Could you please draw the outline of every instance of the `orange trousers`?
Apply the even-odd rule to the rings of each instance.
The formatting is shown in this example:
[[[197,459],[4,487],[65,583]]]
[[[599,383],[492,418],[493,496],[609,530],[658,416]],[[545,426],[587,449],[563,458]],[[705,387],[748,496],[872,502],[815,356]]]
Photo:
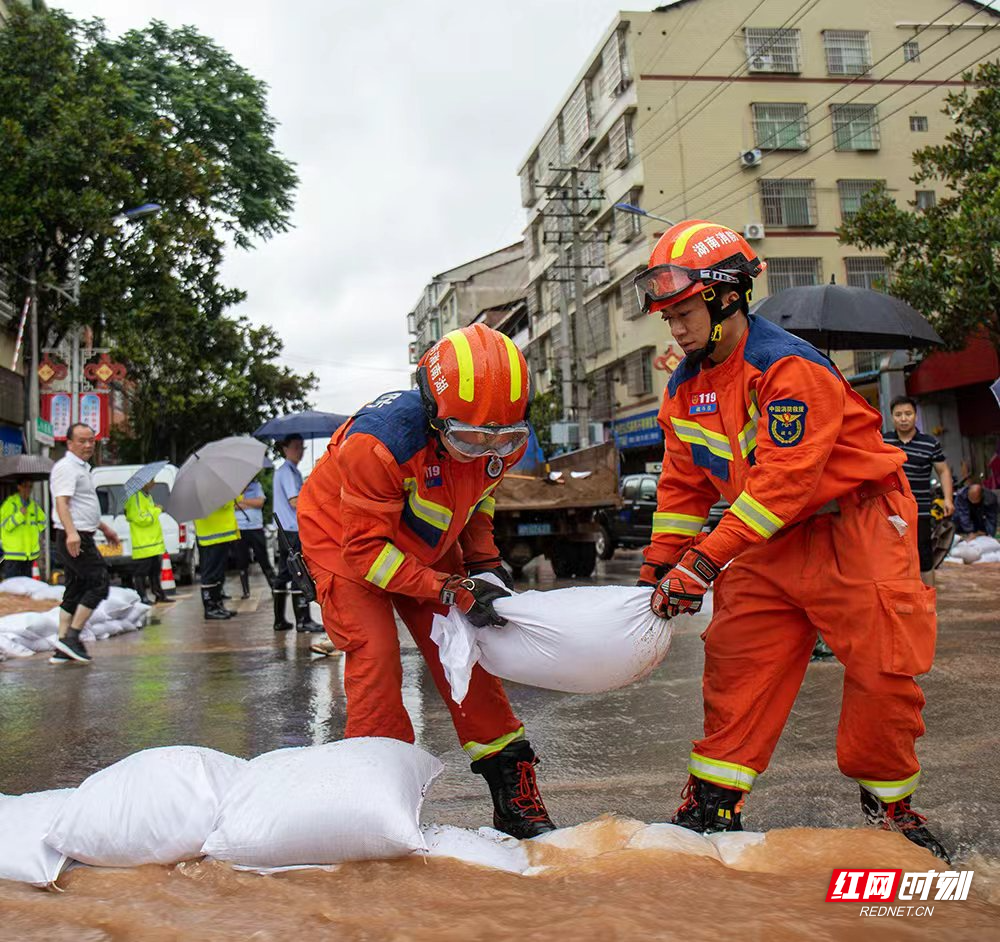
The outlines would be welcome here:
[[[694,742],[688,771],[701,778],[749,792],[757,775],[767,767],[803,679],[819,629],[845,669],[837,745],[838,768],[887,802],[900,799],[915,790],[920,775],[914,741],[925,732],[921,714],[925,699],[913,677],[931,669],[936,635],[935,592],[920,581],[916,539],[916,506],[905,483],[903,489],[861,500],[852,495],[840,501],[840,512],[818,515],[741,554],[716,581],[714,616],[705,634],[704,701],[704,738]]]
[[[523,726],[513,713],[500,680],[475,665],[468,692],[461,706],[453,702],[436,647],[430,636],[433,614],[447,612],[444,606],[400,595],[391,594],[311,566],[311,571],[316,581],[318,599],[322,608],[324,625],[333,643],[346,654],[344,681],[347,700],[347,718],[345,737],[386,737],[414,743],[414,730],[402,699],[402,666],[394,608],[402,618],[425,660],[436,687],[449,710],[461,744],[473,760],[486,757],[523,735]]]

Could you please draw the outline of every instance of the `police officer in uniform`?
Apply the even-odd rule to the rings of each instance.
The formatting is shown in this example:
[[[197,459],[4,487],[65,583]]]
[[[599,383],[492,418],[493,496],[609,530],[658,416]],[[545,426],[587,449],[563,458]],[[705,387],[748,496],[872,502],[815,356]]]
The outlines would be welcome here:
[[[0,507],[0,542],[4,557],[2,575],[4,579],[20,576],[32,576],[32,562],[40,555],[40,534],[47,522],[47,515],[31,497],[32,482],[26,479],[18,482],[16,492],[6,499]]]
[[[199,551],[201,576],[201,593],[205,620],[225,620],[234,616],[236,612],[226,609],[223,603],[223,584],[230,545],[239,538],[234,498],[205,517],[195,520],[195,528]]]

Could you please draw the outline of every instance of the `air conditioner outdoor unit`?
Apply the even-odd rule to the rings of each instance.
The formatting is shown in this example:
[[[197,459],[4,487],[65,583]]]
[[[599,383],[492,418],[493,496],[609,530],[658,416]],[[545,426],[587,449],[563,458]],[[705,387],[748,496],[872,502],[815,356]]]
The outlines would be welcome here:
[[[745,168],[750,168],[758,166],[762,160],[762,153],[760,149],[755,148],[741,152],[739,157],[741,165]]]
[[[764,224],[759,222],[754,222],[747,224],[744,228],[744,236],[747,241],[756,241],[763,240],[766,234]]]
[[[773,57],[769,55],[756,55],[751,62],[751,68],[755,71],[764,71],[769,70],[773,67],[774,61]]]

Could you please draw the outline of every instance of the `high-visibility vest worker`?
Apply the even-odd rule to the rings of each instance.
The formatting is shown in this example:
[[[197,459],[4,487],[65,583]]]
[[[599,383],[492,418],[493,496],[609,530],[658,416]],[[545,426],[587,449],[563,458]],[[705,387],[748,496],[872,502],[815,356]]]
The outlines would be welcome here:
[[[205,517],[195,520],[195,530],[199,549],[201,589],[205,620],[223,620],[231,617],[236,613],[224,608],[222,597],[223,582],[229,549],[228,544],[239,540],[234,498]]]
[[[154,556],[161,557],[166,549],[161,526],[159,519],[162,510],[145,491],[139,491],[128,499],[124,506],[124,513],[129,524],[132,549],[131,555],[134,560],[139,560]]]
[[[18,491],[6,499],[0,506],[0,542],[5,560],[5,575],[31,575],[30,563],[40,556],[40,534],[47,522],[47,515],[30,496],[31,482],[21,482]]]

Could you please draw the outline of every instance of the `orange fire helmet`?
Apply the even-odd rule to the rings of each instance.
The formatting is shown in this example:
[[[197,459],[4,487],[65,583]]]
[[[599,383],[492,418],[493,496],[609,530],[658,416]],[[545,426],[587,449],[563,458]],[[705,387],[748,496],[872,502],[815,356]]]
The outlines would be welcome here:
[[[432,427],[443,429],[445,424],[475,428],[524,426],[532,393],[528,367],[522,352],[509,337],[482,324],[477,324],[448,333],[424,354],[417,368],[417,381]]]

